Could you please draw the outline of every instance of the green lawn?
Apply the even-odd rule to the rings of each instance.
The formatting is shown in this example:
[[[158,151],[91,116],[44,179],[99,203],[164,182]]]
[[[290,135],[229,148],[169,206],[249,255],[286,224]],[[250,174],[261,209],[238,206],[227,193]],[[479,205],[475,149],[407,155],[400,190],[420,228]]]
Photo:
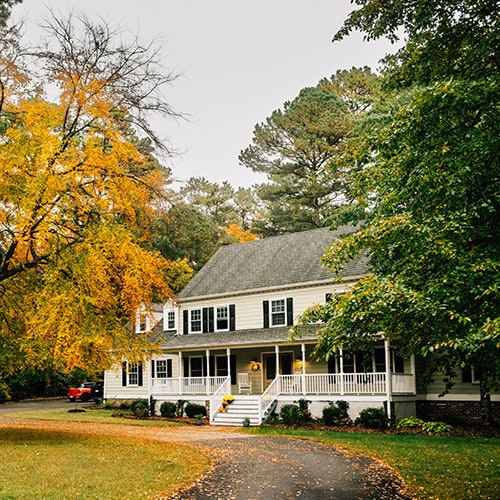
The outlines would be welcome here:
[[[45,410],[25,412],[21,414],[5,414],[6,417],[20,417],[24,419],[44,420],[51,421],[80,422],[106,423],[141,426],[178,426],[187,425],[181,422],[161,420],[141,420],[116,417],[112,417],[112,410],[100,409],[86,409],[85,411],[72,413],[65,409],[57,409],[53,410]]]
[[[0,465],[0,499],[39,498],[59,499],[66,498],[152,498],[160,492],[185,484],[208,467],[209,459],[194,448],[186,445],[140,441],[135,439],[74,436],[46,431],[0,429],[0,443],[2,454]],[[344,432],[268,427],[255,427],[241,431],[267,435],[277,435],[314,440],[381,459],[400,473],[414,496],[423,499],[500,499],[500,439],[430,435]],[[183,425],[173,422],[113,418],[109,410],[88,410],[83,413],[70,413],[64,409],[37,412],[23,413],[21,417],[42,420],[87,422],[150,426]],[[84,474],[89,468],[97,473]]]
[[[381,459],[400,473],[414,496],[424,499],[493,499],[500,498],[500,438],[455,437],[434,435],[398,434],[384,434],[353,432],[320,431],[300,429],[287,429],[268,427],[252,428],[251,432],[263,435],[277,435],[316,440],[345,449]]]
[[[41,430],[0,427],[0,447],[3,456],[0,462],[0,499],[5,500],[42,498],[51,500],[68,499],[150,499],[165,495],[177,488],[191,483],[194,478],[207,470],[209,466],[209,459],[194,447],[175,443],[163,443],[131,438],[97,436]]]

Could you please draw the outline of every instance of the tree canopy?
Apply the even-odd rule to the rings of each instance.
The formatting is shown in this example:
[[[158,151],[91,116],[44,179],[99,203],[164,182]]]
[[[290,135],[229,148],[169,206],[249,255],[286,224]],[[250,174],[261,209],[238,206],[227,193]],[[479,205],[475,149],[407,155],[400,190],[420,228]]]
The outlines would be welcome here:
[[[406,98],[390,108],[389,120],[372,118],[373,122],[350,155],[358,161],[351,186],[358,208],[365,216],[360,230],[328,248],[323,258],[325,265],[338,273],[341,263],[369,251],[373,272],[327,304],[310,309],[302,318],[300,328],[312,321],[323,321],[315,355],[325,359],[337,348],[369,348],[381,332],[402,354],[432,354],[433,368],[441,372],[450,387],[459,367],[473,367],[480,382],[483,422],[491,420],[489,393],[500,382],[500,303],[498,297],[500,282],[500,185],[498,106],[499,98],[496,33],[499,19],[492,13],[495,2],[437,1],[404,5],[399,2],[359,1],[363,8],[352,14],[335,38],[340,38],[356,28],[364,30],[369,37],[405,35],[406,44],[395,57],[389,58],[385,76],[390,87],[407,87]]]
[[[240,153],[240,163],[254,171],[266,174],[269,182],[257,186],[256,193],[265,207],[264,216],[255,222],[256,231],[267,236],[325,226],[336,207],[347,203],[346,194],[348,172],[334,163],[334,159],[340,157],[347,140],[353,132],[356,115],[367,110],[377,95],[378,79],[368,68],[354,68],[349,71],[339,71],[329,79],[324,79],[315,87],[303,89],[293,101],[285,102],[282,109],[275,110],[263,123],[256,125],[251,145]]]
[[[164,197],[169,173],[150,154],[153,147],[163,145],[147,119],[150,113],[173,114],[161,91],[175,76],[164,72],[158,62],[157,48],[145,46],[137,40],[127,43],[105,23],[93,24],[88,19],[71,17],[66,20],[53,18],[46,25],[47,42],[35,51],[3,51],[0,58],[2,96],[0,114],[0,374],[24,365],[70,369],[77,366],[101,369],[123,355],[138,356],[148,338],[135,335],[126,327],[141,304],[150,304],[154,297],[169,297],[176,278],[188,271],[187,263],[170,261],[144,249],[150,233],[144,223]],[[2,42],[13,44],[13,39],[5,37]],[[172,278],[169,286],[164,276]]]

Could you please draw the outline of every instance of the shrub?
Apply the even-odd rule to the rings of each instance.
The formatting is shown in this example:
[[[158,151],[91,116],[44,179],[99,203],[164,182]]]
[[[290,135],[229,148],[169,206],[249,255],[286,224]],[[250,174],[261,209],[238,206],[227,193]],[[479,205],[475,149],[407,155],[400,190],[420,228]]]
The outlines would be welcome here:
[[[299,418],[300,412],[298,406],[293,404],[285,404],[281,409],[279,414],[281,422],[286,425],[299,425]]]
[[[414,417],[407,417],[409,418],[404,418],[399,421],[396,426],[397,429],[413,429],[417,428],[420,429],[424,423],[424,421],[418,418]]]
[[[184,410],[188,418],[195,418],[197,414],[198,415],[201,415],[206,416],[207,412],[205,406],[203,405],[193,403],[189,403],[185,406]]]
[[[149,403],[147,399],[138,399],[133,401],[130,408],[134,416],[138,418],[141,418],[149,416]]]
[[[299,425],[303,425],[311,422],[312,421],[312,417],[311,413],[309,409],[309,403],[311,402],[303,398],[298,401],[299,407],[298,423]]]
[[[435,421],[437,422],[423,422],[422,427],[421,425],[422,429],[426,432],[432,433],[449,432],[453,430],[452,426],[443,422]]]
[[[340,400],[334,403],[330,401],[329,406],[324,408],[322,413],[323,417],[323,423],[328,426],[341,426],[350,425],[352,422],[348,414],[349,403],[342,400]]]
[[[366,408],[360,412],[359,416],[356,420],[356,424],[369,428],[380,429],[386,428],[388,426],[389,420],[385,411],[383,408]]]
[[[162,417],[169,418],[175,418],[176,414],[176,410],[177,408],[175,403],[166,401],[161,404],[160,409],[160,413]]]

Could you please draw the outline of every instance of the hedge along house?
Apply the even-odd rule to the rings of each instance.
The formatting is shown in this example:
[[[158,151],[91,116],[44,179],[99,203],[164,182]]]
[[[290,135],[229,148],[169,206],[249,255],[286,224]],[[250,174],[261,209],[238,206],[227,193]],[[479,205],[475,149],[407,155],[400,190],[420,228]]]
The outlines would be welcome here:
[[[253,425],[262,423],[272,410],[303,398],[309,401],[312,414],[320,417],[322,409],[331,401],[344,400],[349,402],[351,417],[355,417],[362,408],[384,406],[393,419],[416,414],[416,401],[420,399],[420,405],[434,394],[427,392],[417,396],[414,358],[402,359],[394,353],[383,339],[368,360],[363,352],[339,352],[327,362],[317,362],[310,356],[317,339],[315,333],[306,333],[297,341],[289,342],[288,330],[305,310],[314,303],[325,303],[331,294],[341,293],[369,270],[367,261],[357,260],[346,265],[341,283],[321,266],[320,258],[324,250],[335,238],[352,230],[348,225],[334,232],[323,228],[221,247],[174,300],[162,306],[155,306],[151,315],[138,314],[137,333],[152,330],[161,341],[161,353],[154,353],[147,362],[132,364],[124,361],[122,366],[105,373],[105,399],[154,398],[157,402],[182,400],[206,405],[211,424],[240,425],[247,416]],[[226,412],[221,412],[222,398],[230,392],[236,398]]]

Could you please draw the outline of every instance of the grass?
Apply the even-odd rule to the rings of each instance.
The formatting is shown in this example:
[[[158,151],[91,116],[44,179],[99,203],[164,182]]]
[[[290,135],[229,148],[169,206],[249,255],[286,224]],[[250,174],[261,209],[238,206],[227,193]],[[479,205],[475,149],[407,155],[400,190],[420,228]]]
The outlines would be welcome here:
[[[261,435],[275,435],[315,440],[347,450],[378,458],[398,471],[415,497],[424,499],[489,499],[500,498],[500,438],[463,437],[413,434],[387,434],[352,432],[341,432],[267,427],[252,428],[251,432]]]
[[[120,418],[112,416],[112,411],[104,409],[87,409],[83,412],[78,412],[72,413],[65,409],[55,409],[53,410],[44,410],[25,412],[22,413],[22,419],[28,419],[54,421],[79,422],[106,423],[152,427],[159,426],[164,427],[167,425],[173,426],[186,425],[181,422],[161,420],[147,420]],[[19,414],[12,413],[3,415],[6,417],[19,417]]]
[[[41,498],[54,500],[71,498],[98,499],[128,499],[157,498],[192,482],[193,478],[207,470],[210,460],[194,447],[177,443],[163,443],[132,438],[80,435],[80,434],[16,428],[0,428],[0,447],[3,456],[0,465],[0,496],[1,500]]]

